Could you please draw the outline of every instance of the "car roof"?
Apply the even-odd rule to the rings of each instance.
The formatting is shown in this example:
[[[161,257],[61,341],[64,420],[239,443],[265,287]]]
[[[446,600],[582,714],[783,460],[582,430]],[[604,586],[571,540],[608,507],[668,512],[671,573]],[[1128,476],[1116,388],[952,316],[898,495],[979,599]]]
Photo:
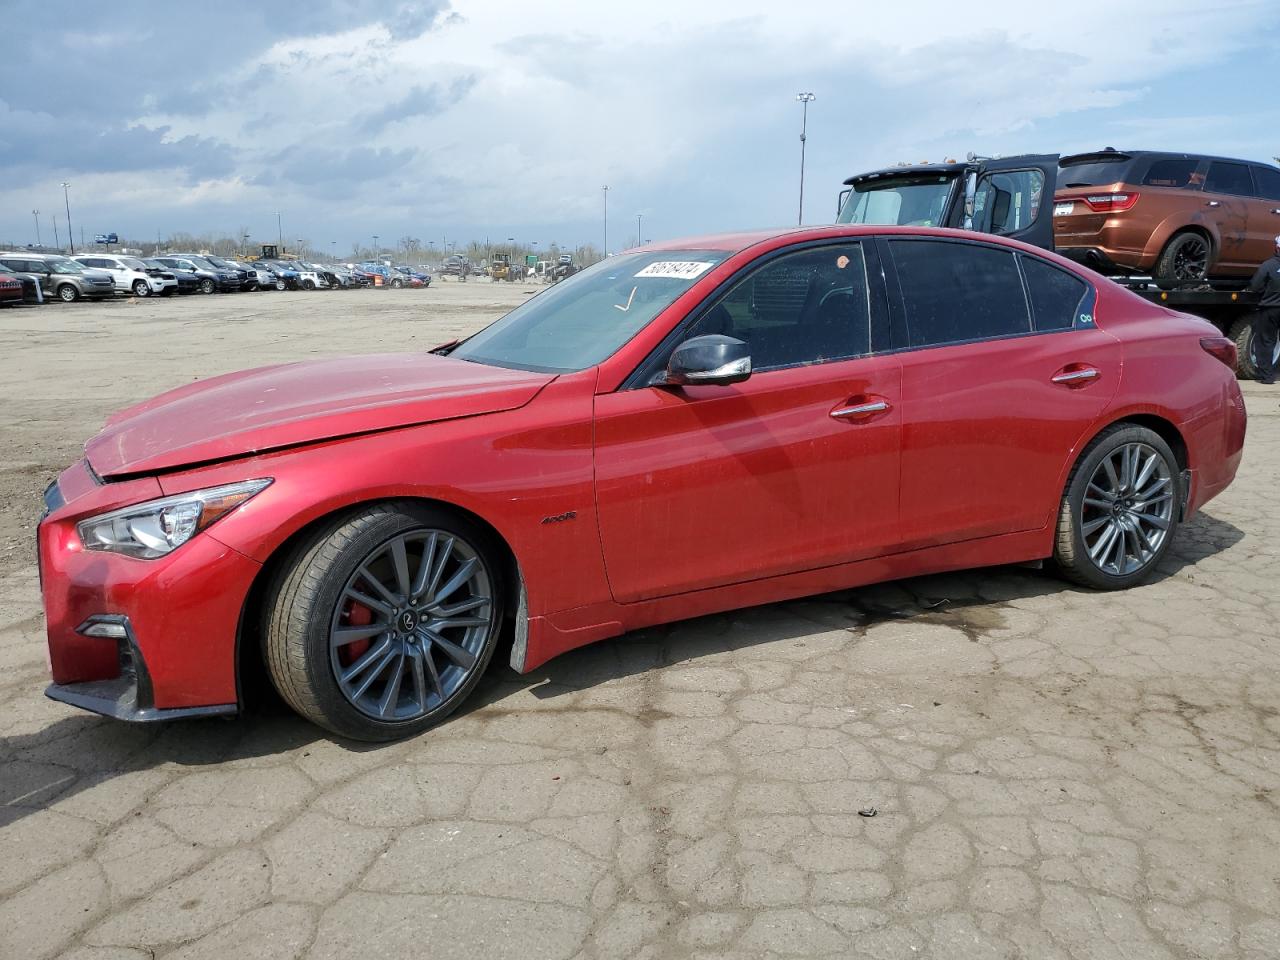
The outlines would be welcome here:
[[[1121,162],[1143,158],[1202,159],[1246,164],[1276,169],[1274,165],[1262,161],[1216,155],[1191,151],[1131,150],[1116,149],[1108,147],[1100,150],[1061,156],[1059,163],[1059,167],[1071,164],[1077,164],[1102,162],[1114,159]]]

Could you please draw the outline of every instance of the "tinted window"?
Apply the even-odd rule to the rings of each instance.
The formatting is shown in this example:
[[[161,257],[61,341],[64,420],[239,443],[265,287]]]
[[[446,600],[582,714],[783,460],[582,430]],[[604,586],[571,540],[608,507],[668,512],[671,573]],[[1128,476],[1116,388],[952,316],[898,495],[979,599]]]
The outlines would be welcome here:
[[[1199,187],[1195,175],[1200,160],[1193,158],[1169,158],[1153,160],[1142,182],[1143,185],[1178,188]]]
[[[1205,183],[1204,191],[1239,196],[1253,196],[1253,186],[1248,167],[1244,164],[1219,161],[1215,161],[1210,164]]]
[[[1077,161],[1070,158],[1065,159],[1060,165],[1059,187],[1073,187],[1094,186],[1127,181],[1132,158],[1124,154],[1117,154],[1113,157],[1101,157],[1097,155],[1089,155]]]
[[[1038,214],[1043,191],[1044,175],[1039,169],[999,172],[986,175],[979,182],[975,196],[974,229],[979,232],[1005,235],[1024,229],[1034,222]]]
[[[814,248],[784,255],[753,272],[727,292],[691,329],[687,337],[721,333],[745,341],[750,347],[753,370],[760,371],[860,356],[869,353],[869,306],[864,256],[859,244],[842,244]]]
[[[952,242],[903,240],[889,242],[897,268],[904,305],[910,346],[917,347],[1030,333],[1030,320],[1026,299],[1013,252],[974,244]]]
[[[1089,288],[1083,281],[1065,271],[1032,257],[1024,256],[1021,261],[1032,308],[1035,329],[1042,331],[1072,328],[1076,320],[1081,302]]]
[[[1258,196],[1270,200],[1280,200],[1280,171],[1270,167],[1256,166],[1252,168]]]

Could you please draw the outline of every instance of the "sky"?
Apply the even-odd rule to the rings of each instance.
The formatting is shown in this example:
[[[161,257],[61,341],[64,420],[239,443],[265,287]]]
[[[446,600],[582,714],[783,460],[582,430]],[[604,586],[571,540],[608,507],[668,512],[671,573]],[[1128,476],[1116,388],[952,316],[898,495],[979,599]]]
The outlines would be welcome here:
[[[1273,0],[1163,0],[1159,6],[1078,0],[1050,5],[992,0],[968,7],[938,2],[647,0],[644,4],[565,0],[542,4],[501,0],[308,0],[298,3],[0,0],[4,53],[0,60],[0,243],[34,243],[38,210],[42,240],[50,241],[53,214],[65,230],[64,180],[76,235],[110,232],[141,239],[176,233],[250,234],[254,243],[305,238],[314,248],[339,250],[411,236],[428,241],[587,243],[618,249],[644,240],[795,223],[798,210],[801,109],[795,94],[810,90],[805,173],[805,222],[830,222],[843,178],[890,164],[981,154],[1064,153],[1111,147],[1200,151],[1267,161],[1279,154],[1280,4]]]

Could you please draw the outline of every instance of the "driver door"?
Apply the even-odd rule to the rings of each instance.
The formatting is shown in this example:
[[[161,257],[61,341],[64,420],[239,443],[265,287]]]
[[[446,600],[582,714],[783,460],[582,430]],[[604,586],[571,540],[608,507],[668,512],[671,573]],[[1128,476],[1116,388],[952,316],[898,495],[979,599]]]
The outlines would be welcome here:
[[[1008,158],[983,161],[977,170],[971,196],[968,183],[961,222],[954,225],[975,231],[1013,238],[1049,250],[1054,250],[1052,211],[1059,155],[1026,155]]]
[[[596,396],[595,448],[597,508],[609,582],[616,601],[633,602],[839,564],[887,552],[898,538],[900,360],[894,355],[874,356],[870,331],[883,315],[883,290],[868,285],[867,257],[861,244],[842,241],[785,252],[752,269],[727,292],[698,311],[679,341],[706,334],[723,334],[748,342],[754,370],[749,380],[729,386],[647,386]]]

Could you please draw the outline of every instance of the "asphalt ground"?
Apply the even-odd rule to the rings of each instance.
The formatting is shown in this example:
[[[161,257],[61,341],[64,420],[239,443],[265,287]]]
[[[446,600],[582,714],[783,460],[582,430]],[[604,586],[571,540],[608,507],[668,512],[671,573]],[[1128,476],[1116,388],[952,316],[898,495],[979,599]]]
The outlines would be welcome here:
[[[1250,435],[1238,481],[1183,529],[1154,583],[1120,594],[1087,593],[1036,570],[1003,568],[903,581],[641,631],[566,655],[525,677],[495,668],[464,711],[436,730],[394,745],[342,743],[271,704],[242,718],[129,727],[45,700],[46,658],[32,536],[44,487],[112,411],[184,382],[247,366],[316,356],[429,348],[501,315],[536,286],[436,283],[429,290],[260,293],[0,310],[0,899],[0,958],[327,958],[792,957],[1081,960],[1280,957],[1280,498],[1280,391],[1246,383]]]

